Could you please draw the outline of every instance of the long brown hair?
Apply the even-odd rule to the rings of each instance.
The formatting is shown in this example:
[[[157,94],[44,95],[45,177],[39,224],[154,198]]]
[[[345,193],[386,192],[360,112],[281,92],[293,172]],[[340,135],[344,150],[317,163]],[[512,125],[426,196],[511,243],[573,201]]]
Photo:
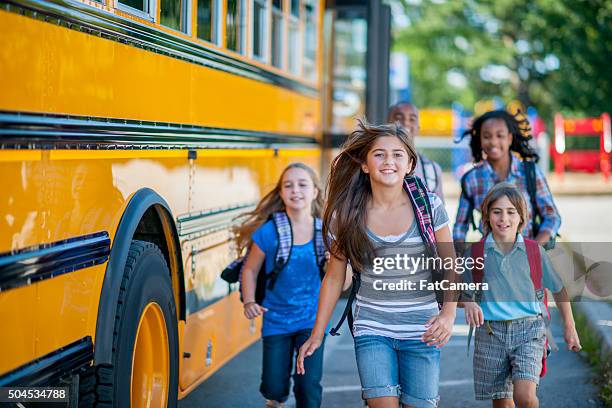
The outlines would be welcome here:
[[[520,191],[513,185],[509,183],[502,182],[495,185],[486,195],[481,205],[482,221],[484,233],[486,236],[491,231],[491,227],[489,219],[490,215],[490,209],[494,202],[503,197],[506,196],[511,203],[516,208],[521,220],[517,230],[520,234],[527,221],[528,215],[525,200]]]
[[[353,131],[344,144],[338,156],[332,161],[327,188],[327,199],[323,219],[323,235],[326,246],[333,255],[346,257],[357,270],[362,270],[365,264],[371,261],[373,254],[373,248],[367,236],[366,229],[366,222],[367,206],[372,194],[369,176],[363,172],[361,166],[366,162],[368,153],[371,149],[374,142],[380,137],[391,136],[397,137],[404,145],[408,155],[412,162],[409,174],[413,174],[417,159],[416,151],[407,130],[398,124],[388,125],[371,125],[364,120],[358,119],[357,129]],[[334,236],[334,248],[331,244],[330,233]]]
[[[274,188],[263,197],[253,211],[238,216],[234,221],[241,221],[233,230],[237,253],[242,254],[244,250],[250,246],[252,234],[262,225],[267,221],[272,213],[285,210],[285,206],[280,195],[283,179],[287,171],[291,169],[298,168],[306,171],[309,175],[317,192],[317,194],[312,204],[312,215],[316,217],[321,217],[323,206],[323,194],[318,176],[309,166],[299,162],[295,162],[288,165],[282,172]]]

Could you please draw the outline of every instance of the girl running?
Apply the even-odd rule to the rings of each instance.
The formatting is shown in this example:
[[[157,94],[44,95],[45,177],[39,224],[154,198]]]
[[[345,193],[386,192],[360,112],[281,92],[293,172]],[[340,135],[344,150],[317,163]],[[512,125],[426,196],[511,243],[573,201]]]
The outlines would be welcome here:
[[[301,163],[294,163],[285,168],[275,188],[264,197],[253,212],[247,214],[247,219],[236,231],[239,254],[246,246],[249,250],[242,272],[242,292],[245,316],[250,320],[263,315],[262,337],[263,341],[263,369],[260,391],[266,400],[266,407],[282,407],[289,394],[290,380],[295,354],[310,335],[314,325],[317,307],[317,299],[321,285],[320,269],[317,263],[315,244],[317,238],[322,241],[319,219],[323,203],[317,176],[311,168]],[[320,384],[323,361],[323,348],[321,347],[306,364],[308,375],[294,376],[294,392],[298,408],[319,408],[321,403],[322,389]],[[265,296],[262,304],[255,303],[258,273],[270,274],[275,268],[276,252],[280,244],[275,222],[270,218],[277,212],[284,212],[288,218],[293,239],[288,262],[276,275],[273,289],[266,285]]]
[[[446,300],[440,312],[434,290],[384,290],[401,282],[432,282],[432,271],[421,267],[412,270],[396,260],[423,257],[428,245],[437,242],[438,256],[455,258],[452,244],[440,245],[451,241],[448,217],[440,199],[432,193],[424,194],[433,215],[428,219],[431,242],[425,242],[421,235],[422,220],[414,215],[422,208],[414,205],[413,198],[404,188],[404,178],[413,173],[417,158],[413,142],[406,130],[398,125],[375,126],[359,121],[357,130],[350,135],[341,152],[333,161],[328,186],[328,198],[324,218],[324,236],[331,255],[321,291],[315,326],[310,337],[299,350],[297,373],[308,375],[308,360],[317,353],[323,341],[324,332],[340,295],[348,261],[359,276],[355,319],[353,327],[356,357],[362,388],[362,395],[370,407],[397,407],[400,401],[405,407],[435,407],[438,403],[440,348],[449,341],[455,316],[456,303]],[[382,271],[373,265],[386,266]]]
[[[475,119],[472,127],[463,134],[471,136],[470,145],[475,165],[461,179],[462,191],[453,232],[455,242],[464,242],[466,234],[473,219],[473,210],[479,210],[486,194],[496,184],[503,181],[515,184],[526,199],[528,219],[532,221],[522,224],[522,234],[526,237],[534,239],[548,248],[552,247],[561,223],[561,219],[543,173],[535,163],[538,157],[527,144],[530,138],[528,123],[502,110],[488,112]],[[479,228],[480,232],[484,231],[481,222]]]

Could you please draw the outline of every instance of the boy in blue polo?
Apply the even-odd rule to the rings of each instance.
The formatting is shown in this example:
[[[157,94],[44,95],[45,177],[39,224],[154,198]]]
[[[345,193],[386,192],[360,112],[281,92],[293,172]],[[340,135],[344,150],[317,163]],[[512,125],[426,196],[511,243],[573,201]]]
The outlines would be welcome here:
[[[515,186],[502,182],[490,190],[482,204],[482,215],[485,238],[479,243],[474,244],[472,255],[478,247],[485,259],[483,271],[472,270],[466,273],[465,280],[469,282],[481,281],[488,283],[488,290],[475,295],[477,302],[465,302],[466,322],[476,328],[474,358],[474,383],[476,400],[491,400],[494,408],[504,407],[535,408],[539,406],[536,391],[542,371],[546,342],[546,321],[548,314],[541,300],[545,288],[551,291],[564,322],[564,338],[569,350],[577,352],[581,349],[567,293],[544,251],[535,241],[526,240],[519,232],[528,220],[524,198]],[[533,267],[539,271],[534,276]]]

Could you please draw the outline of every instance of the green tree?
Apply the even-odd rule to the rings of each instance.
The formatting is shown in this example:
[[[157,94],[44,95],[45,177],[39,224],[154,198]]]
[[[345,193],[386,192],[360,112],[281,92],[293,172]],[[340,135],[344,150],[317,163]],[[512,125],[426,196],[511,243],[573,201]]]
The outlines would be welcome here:
[[[395,34],[394,49],[408,53],[410,57],[414,100],[421,106],[448,107],[454,100],[471,109],[477,101],[498,96],[507,101],[518,99],[526,106],[533,105],[548,119],[556,110],[570,114],[595,115],[612,110],[612,102],[610,69],[612,36],[612,2],[608,0],[494,0],[412,1],[404,0],[404,5],[410,24]]]

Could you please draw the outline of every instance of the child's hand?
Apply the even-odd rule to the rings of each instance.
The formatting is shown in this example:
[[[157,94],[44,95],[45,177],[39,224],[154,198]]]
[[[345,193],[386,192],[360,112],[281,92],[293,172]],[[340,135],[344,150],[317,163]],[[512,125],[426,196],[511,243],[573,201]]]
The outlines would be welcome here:
[[[455,316],[443,312],[438,315],[431,318],[424,326],[428,329],[422,337],[422,341],[427,343],[428,346],[435,346],[439,348],[445,345],[450,339],[455,318]]]
[[[253,319],[259,316],[268,311],[268,309],[264,307],[261,306],[255,302],[248,302],[244,304],[244,312],[245,316],[249,319]]]
[[[569,351],[579,352],[582,349],[578,335],[576,330],[574,326],[566,326],[564,330],[564,339],[567,345]]]
[[[464,307],[465,313],[466,323],[471,326],[479,327],[484,324],[484,320],[483,313],[481,307],[477,303],[473,302],[465,302]]]
[[[312,336],[311,335],[303,344],[300,348],[296,364],[296,373],[301,375],[305,374],[304,359],[312,355],[320,346],[323,340]]]

